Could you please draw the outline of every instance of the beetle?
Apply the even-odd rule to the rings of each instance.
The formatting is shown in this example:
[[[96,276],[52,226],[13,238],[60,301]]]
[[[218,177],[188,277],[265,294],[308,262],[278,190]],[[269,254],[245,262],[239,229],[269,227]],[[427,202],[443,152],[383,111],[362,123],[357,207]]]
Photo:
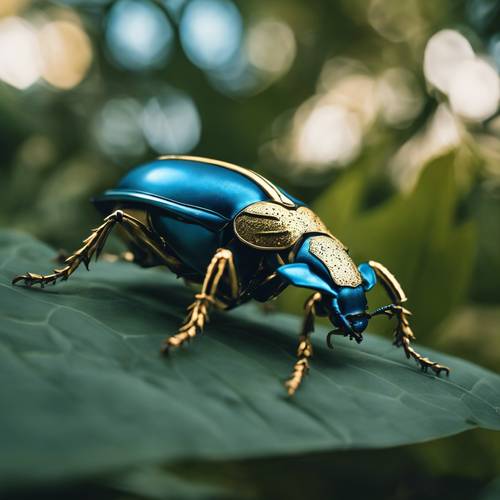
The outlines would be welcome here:
[[[135,263],[143,267],[163,265],[187,281],[201,285],[178,332],[164,341],[160,350],[165,353],[184,344],[203,331],[211,308],[231,309],[252,299],[263,302],[276,298],[289,284],[314,291],[305,304],[304,321],[297,348],[297,358],[292,374],[285,384],[288,394],[293,396],[309,370],[312,348],[310,336],[314,329],[314,316],[328,316],[334,328],[327,336],[327,345],[332,348],[332,335],[343,335],[359,343],[371,317],[382,314],[397,318],[393,342],[403,349],[407,358],[414,358],[423,370],[449,374],[449,368],[434,362],[416,352],[411,345],[414,335],[409,323],[410,311],[403,306],[407,299],[401,285],[385,266],[375,261],[355,265],[344,246],[309,207],[255,172],[223,161],[189,156],[165,156],[131,170],[116,186],[92,201],[104,217],[102,224],[93,230],[80,249],[66,259],[63,267],[45,275],[29,273],[15,277],[12,284],[23,282],[28,286],[49,284],[68,279],[82,262],[87,268],[93,255],[97,259],[111,230],[118,225]],[[366,293],[376,285],[378,279],[392,302],[369,314]]]

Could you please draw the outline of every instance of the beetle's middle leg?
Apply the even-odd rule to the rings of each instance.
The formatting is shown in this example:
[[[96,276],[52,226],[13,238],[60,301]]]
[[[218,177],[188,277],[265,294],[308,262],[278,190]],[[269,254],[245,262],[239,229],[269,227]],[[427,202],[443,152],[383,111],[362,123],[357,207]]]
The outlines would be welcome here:
[[[443,371],[448,375],[450,371],[448,367],[432,361],[428,358],[423,356],[413,349],[411,342],[415,337],[409,322],[410,311],[401,305],[407,300],[406,296],[401,286],[394,276],[382,264],[371,260],[369,264],[374,270],[387,293],[394,303],[380,308],[374,314],[385,314],[391,317],[396,316],[397,324],[394,330],[394,346],[403,347],[406,357],[415,359],[424,371],[430,369],[438,375]]]
[[[217,250],[208,266],[202,286],[201,292],[195,295],[195,301],[189,306],[187,316],[178,333],[166,339],[161,348],[162,353],[167,353],[171,347],[178,347],[187,342],[203,331],[202,330],[209,319],[209,311],[211,306],[223,308],[224,304],[217,299],[217,293],[220,282],[226,272],[229,279],[231,297],[236,298],[238,294],[238,280],[233,258],[232,252],[226,248]]]
[[[309,371],[309,360],[313,355],[312,345],[310,339],[310,335],[314,330],[314,320],[319,311],[317,310],[318,304],[322,298],[320,293],[316,292],[307,299],[304,307],[305,313],[302,330],[299,340],[299,344],[297,350],[297,355],[298,359],[294,366],[292,375],[285,384],[289,397],[294,394]]]
[[[161,242],[157,241],[153,234],[145,224],[121,210],[116,210],[105,218],[100,226],[92,230],[91,234],[83,242],[83,246],[64,260],[64,266],[59,269],[55,269],[52,273],[44,275],[29,272],[23,275],[18,276],[13,279],[12,283],[15,284],[22,281],[26,286],[38,285],[43,286],[49,284],[54,284],[59,280],[67,280],[76,270],[83,263],[88,268],[90,262],[93,257],[97,258],[100,254],[109,235],[116,224],[122,225],[126,231],[145,245],[157,255],[164,259],[168,259],[163,250]]]

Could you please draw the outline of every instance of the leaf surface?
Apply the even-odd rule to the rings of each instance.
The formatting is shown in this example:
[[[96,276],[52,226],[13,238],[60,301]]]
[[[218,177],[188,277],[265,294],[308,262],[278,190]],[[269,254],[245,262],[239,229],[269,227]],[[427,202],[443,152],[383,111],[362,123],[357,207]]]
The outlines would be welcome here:
[[[282,382],[291,372],[301,320],[285,314],[266,314],[252,305],[224,314],[214,314],[205,334],[167,359],[159,356],[160,341],[178,328],[193,294],[161,270],[146,270],[124,263],[92,265],[90,274],[80,269],[68,282],[41,290],[10,286],[10,278],[25,271],[46,272],[53,266],[54,251],[20,233],[2,232],[0,238],[0,482],[4,487],[39,480],[69,479],[122,470],[126,467],[186,460],[248,458],[341,449],[377,448],[420,442],[477,427],[500,429],[500,376],[469,363],[422,348],[423,354],[449,365],[453,371],[448,379],[422,373],[387,340],[368,335],[360,346],[337,338],[333,352],[325,347],[325,329],[319,327],[313,337],[315,352],[310,375],[294,399],[286,398]]]

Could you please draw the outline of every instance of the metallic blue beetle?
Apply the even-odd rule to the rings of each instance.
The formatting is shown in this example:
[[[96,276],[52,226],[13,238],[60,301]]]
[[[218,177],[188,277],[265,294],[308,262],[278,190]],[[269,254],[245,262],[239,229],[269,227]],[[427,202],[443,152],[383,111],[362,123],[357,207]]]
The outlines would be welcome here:
[[[166,340],[161,348],[163,352],[181,345],[202,331],[212,306],[223,309],[232,308],[251,299],[264,302],[275,297],[290,284],[314,290],[305,305],[305,318],[297,352],[298,359],[286,386],[290,396],[296,391],[309,368],[309,359],[312,355],[310,336],[314,328],[314,315],[328,316],[335,328],[326,338],[330,348],[332,335],[342,335],[359,342],[371,316],[382,314],[396,317],[395,344],[402,347],[407,357],[413,357],[424,370],[431,368],[437,375],[442,371],[448,374],[449,369],[418,354],[409,344],[414,337],[408,321],[410,312],[402,306],[407,298],[394,276],[381,264],[373,261],[355,266],[343,244],[331,233],[318,216],[301,202],[253,171],[220,161],[188,156],[168,156],[136,168],[123,178],[115,189],[108,190],[93,202],[105,217],[103,223],[92,232],[82,247],[65,260],[65,266],[47,275],[28,273],[14,278],[13,283],[21,281],[27,285],[55,283],[59,279],[66,280],[82,262],[88,267],[91,257],[99,255],[112,228],[118,224],[124,229],[122,233],[134,262],[144,267],[164,265],[187,281],[201,284],[201,288],[195,299],[179,332]],[[378,278],[391,299],[390,304],[368,314],[365,293],[376,284]]]

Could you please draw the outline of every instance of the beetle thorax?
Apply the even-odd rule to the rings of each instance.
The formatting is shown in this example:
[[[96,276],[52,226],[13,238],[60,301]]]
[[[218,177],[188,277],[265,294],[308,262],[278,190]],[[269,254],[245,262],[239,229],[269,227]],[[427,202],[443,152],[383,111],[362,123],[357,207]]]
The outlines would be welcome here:
[[[290,208],[270,201],[259,201],[248,206],[238,214],[234,221],[234,230],[237,237],[243,242],[251,247],[263,250],[282,250],[290,248],[306,234],[315,233],[330,234],[327,228],[318,216],[311,210],[304,206]]]
[[[339,240],[332,236],[320,235],[310,237],[309,252],[317,258],[327,268],[330,275],[335,284],[341,287],[356,287],[362,284],[362,279],[358,269],[348,254],[345,247]]]

